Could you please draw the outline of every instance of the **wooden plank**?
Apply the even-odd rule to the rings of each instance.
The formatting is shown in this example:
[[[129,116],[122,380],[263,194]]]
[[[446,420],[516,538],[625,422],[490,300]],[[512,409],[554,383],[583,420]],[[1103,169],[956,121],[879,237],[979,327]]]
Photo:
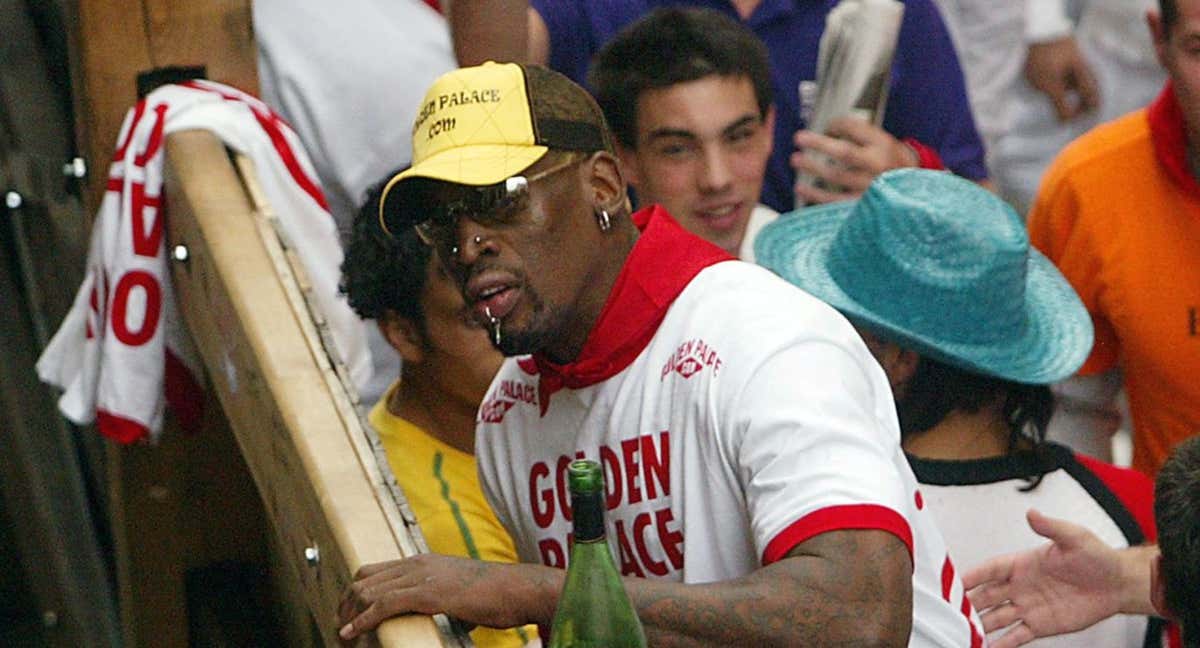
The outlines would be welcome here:
[[[124,114],[136,100],[136,74],[151,67],[151,55],[145,29],[143,2],[124,0],[78,0],[72,40],[77,47],[76,68],[80,70],[74,94],[77,139],[88,166],[84,208],[90,219],[99,206],[105,187],[109,165]]]
[[[269,527],[252,479],[215,396],[209,398],[201,431],[190,433],[182,431],[168,413],[167,432],[155,446],[107,444],[110,466],[120,470],[120,478],[110,482],[114,505],[119,581],[122,590],[122,623],[125,646],[187,646],[196,644],[188,631],[198,623],[188,606],[187,577],[189,570],[202,569],[218,564],[258,565],[265,571],[268,564]],[[269,631],[277,630],[281,620],[266,618],[259,623]],[[251,592],[245,592],[247,606],[255,602]],[[272,589],[265,583],[261,589],[264,593]],[[129,520],[138,520],[135,528]]]
[[[230,467],[240,463],[240,456],[217,455],[198,446],[227,434],[221,421],[214,417],[197,438],[181,438],[182,431],[168,415],[161,447],[107,448],[107,466],[110,510],[117,560],[123,631],[126,645],[187,645],[187,615],[183,578],[185,570],[225,556],[246,557],[246,540],[254,535],[234,516],[195,515],[197,499],[218,501],[222,493],[180,477],[186,473],[197,477],[204,464],[197,455]],[[209,78],[257,93],[256,53],[251,24],[251,0],[75,0],[67,12],[77,139],[89,170],[84,189],[86,220],[95,213],[103,194],[111,156],[125,112],[137,101],[136,75],[153,68],[174,65],[204,65]],[[236,510],[251,510],[235,499],[224,502]],[[252,488],[254,511],[263,508]],[[225,497],[240,497],[240,491],[225,491]]]
[[[162,442],[155,446],[106,444],[110,507],[115,549],[123,644],[132,648],[147,646],[170,648],[185,648],[188,644],[183,542],[177,524],[181,511],[179,481],[175,477],[175,468],[188,457],[183,446],[188,439],[168,415]]]
[[[86,195],[87,214],[94,214],[103,194],[109,163],[125,112],[136,102],[136,78],[139,73],[153,68],[175,65],[205,65],[208,78],[257,94],[256,48],[252,32],[251,0],[78,0],[71,41],[77,52],[77,70],[75,94],[76,133],[89,168]]]
[[[332,391],[329,385],[338,383],[335,366],[314,356],[313,325],[306,312],[297,311],[294,298],[301,285],[276,265],[268,248],[275,247],[275,261],[284,253],[278,241],[260,235],[264,226],[223,146],[208,132],[183,132],[167,138],[168,244],[185,246],[189,258],[172,267],[177,299],[252,473],[283,552],[282,562],[302,585],[309,608],[326,643],[336,645],[336,607],[351,575],[360,565],[404,556],[405,530],[393,527],[395,515],[384,512],[380,492],[350,435],[356,415],[347,420],[345,394]],[[422,646],[459,645],[457,639],[430,617],[412,616],[388,621],[377,635],[384,645]]]
[[[251,24],[251,0],[75,0],[67,13],[70,46],[76,138],[88,169],[84,191],[84,210],[88,221],[96,211],[104,192],[110,161],[125,113],[137,101],[137,74],[151,69],[171,65],[204,65],[209,78],[257,93],[256,53]],[[180,510],[173,499],[159,500],[148,497],[150,491],[176,497],[175,491],[165,486],[163,470],[172,470],[171,452],[182,462],[188,462],[187,452],[175,447],[181,431],[169,416],[165,424],[163,448],[109,448],[107,454],[109,501],[117,560],[123,635],[127,645],[186,645],[186,609],[183,580],[186,559],[197,555],[180,551],[178,542],[194,546],[204,538],[190,537],[175,528]],[[186,532],[195,533],[205,520],[196,519]]]
[[[251,0],[143,0],[150,46],[151,62],[154,67],[174,65],[202,65],[207,68],[208,78],[236,87],[252,94],[258,94],[256,59],[257,52],[252,29]]]

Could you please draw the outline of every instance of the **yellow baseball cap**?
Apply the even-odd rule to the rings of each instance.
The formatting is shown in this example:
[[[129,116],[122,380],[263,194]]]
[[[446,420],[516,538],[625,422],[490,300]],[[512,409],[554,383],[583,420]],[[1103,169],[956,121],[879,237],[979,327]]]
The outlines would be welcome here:
[[[612,150],[611,138],[601,110],[587,91],[557,72],[539,66],[489,62],[482,65],[454,70],[438,78],[427,92],[412,129],[412,166],[392,177],[385,186],[380,201],[380,224],[389,233],[425,220],[428,208],[413,190],[413,180],[421,178],[471,186],[492,186],[520,173],[543,157],[549,150],[584,151]]]

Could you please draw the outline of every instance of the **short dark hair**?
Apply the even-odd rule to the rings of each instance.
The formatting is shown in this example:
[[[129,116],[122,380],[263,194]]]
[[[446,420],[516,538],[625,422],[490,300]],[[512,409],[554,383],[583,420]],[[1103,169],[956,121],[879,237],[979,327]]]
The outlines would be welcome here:
[[[713,75],[749,79],[753,85],[760,114],[764,119],[774,99],[766,47],[756,35],[734,19],[716,10],[692,8],[662,8],[651,12],[622,31],[605,45],[595,56],[588,77],[588,83],[618,141],[628,148],[636,147],[636,111],[638,99],[644,92],[704,78]]]
[[[1164,464],[1156,478],[1154,507],[1159,547],[1162,556],[1161,575],[1167,606],[1182,626],[1184,645],[1191,647],[1200,646],[1200,608],[1195,604],[1200,598],[1200,437],[1192,437],[1178,445]]]
[[[383,181],[368,189],[365,202],[356,214],[345,251],[340,289],[347,296],[349,304],[361,318],[378,319],[388,315],[395,315],[411,319],[424,334],[424,314],[421,301],[432,251],[421,241],[412,227],[405,227],[390,235],[381,228],[379,217],[379,202],[386,180],[396,174],[390,172]]]
[[[1169,32],[1178,21],[1179,17],[1178,7],[1175,0],[1159,0],[1159,5],[1161,20],[1163,26],[1164,32]]]
[[[1053,411],[1054,398],[1049,386],[1023,384],[953,366],[922,355],[904,394],[896,403],[902,438],[927,431],[942,421],[954,410],[973,413],[999,397],[1003,398],[1002,415],[1009,427],[1008,452],[1016,451],[1023,441],[1032,444],[1035,451],[1040,451],[1044,446],[1047,426]],[[1030,483],[1021,490],[1031,490],[1039,485],[1042,472],[1026,476]]]

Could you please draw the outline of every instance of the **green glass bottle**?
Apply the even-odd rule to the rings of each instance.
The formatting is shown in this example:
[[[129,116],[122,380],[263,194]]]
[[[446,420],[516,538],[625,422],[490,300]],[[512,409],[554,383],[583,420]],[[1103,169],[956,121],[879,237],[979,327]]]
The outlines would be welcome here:
[[[578,460],[571,463],[567,472],[572,504],[574,536],[564,588],[552,623],[549,648],[645,648],[646,642],[642,626],[626,592],[606,540],[604,479],[601,467],[596,461]]]

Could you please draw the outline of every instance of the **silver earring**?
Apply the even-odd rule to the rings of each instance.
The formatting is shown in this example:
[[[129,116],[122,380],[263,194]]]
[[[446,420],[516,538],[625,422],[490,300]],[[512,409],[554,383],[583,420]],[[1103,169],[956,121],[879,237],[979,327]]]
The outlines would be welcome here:
[[[459,246],[455,245],[450,248],[451,256],[456,256],[458,255],[460,250]]]
[[[611,219],[609,213],[603,209],[597,215],[597,221],[602,232],[608,232],[611,228]]]

